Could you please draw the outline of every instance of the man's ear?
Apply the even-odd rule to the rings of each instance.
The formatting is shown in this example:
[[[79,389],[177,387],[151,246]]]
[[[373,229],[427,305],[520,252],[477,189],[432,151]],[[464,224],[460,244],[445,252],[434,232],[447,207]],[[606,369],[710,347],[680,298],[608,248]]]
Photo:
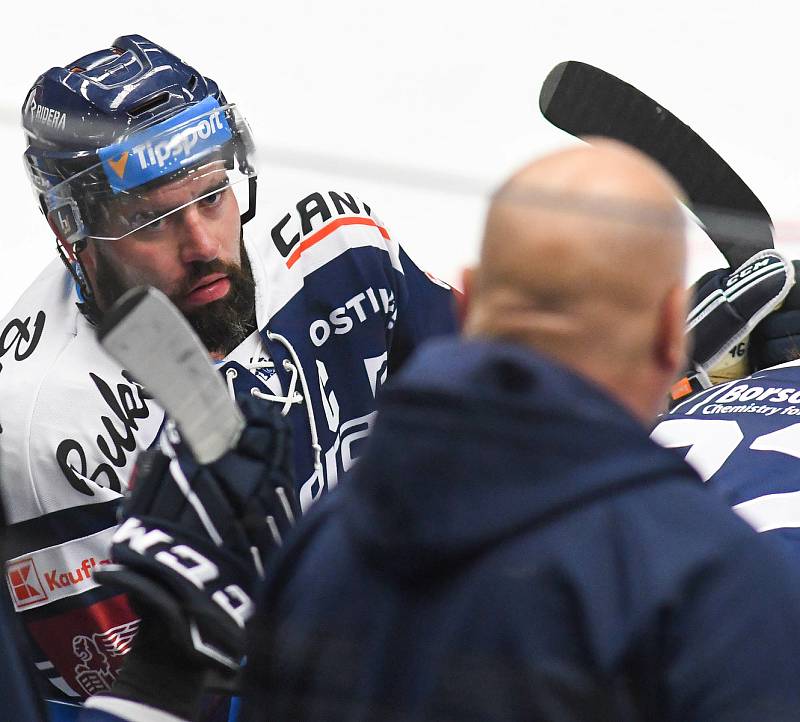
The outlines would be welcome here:
[[[687,291],[680,285],[675,285],[669,290],[662,303],[660,311],[654,351],[656,356],[656,362],[661,369],[673,376],[677,375],[685,365],[687,345],[686,334]]]
[[[461,278],[463,291],[463,294],[454,294],[457,308],[457,312],[460,328],[464,327],[468,312],[474,298],[475,276],[476,272],[474,267],[468,267],[463,269]]]

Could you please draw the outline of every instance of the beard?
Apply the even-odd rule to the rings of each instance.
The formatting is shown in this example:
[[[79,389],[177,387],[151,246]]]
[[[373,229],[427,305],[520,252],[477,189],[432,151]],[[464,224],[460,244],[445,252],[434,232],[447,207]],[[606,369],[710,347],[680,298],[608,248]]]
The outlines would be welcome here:
[[[250,263],[242,241],[240,241],[240,251],[241,265],[224,262],[218,259],[210,262],[193,262],[186,280],[177,291],[169,295],[170,299],[181,311],[209,352],[225,356],[257,329],[255,307],[255,286]],[[94,293],[104,310],[108,310],[118,298],[131,287],[103,253],[96,253]],[[230,291],[222,298],[186,312],[180,309],[178,300],[184,297],[199,280],[212,273],[225,273],[230,281]]]

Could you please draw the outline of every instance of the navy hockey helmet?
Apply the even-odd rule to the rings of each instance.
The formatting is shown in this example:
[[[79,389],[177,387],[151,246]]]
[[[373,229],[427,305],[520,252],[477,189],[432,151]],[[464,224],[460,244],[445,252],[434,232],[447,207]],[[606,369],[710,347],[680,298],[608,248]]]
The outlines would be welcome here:
[[[43,212],[67,246],[66,251],[73,261],[72,244],[78,252],[87,237],[115,240],[159,219],[138,213],[135,218],[125,218],[124,202],[177,175],[192,173],[214,161],[218,169],[223,161],[229,177],[227,185],[245,179],[247,208],[241,216],[244,223],[255,214],[255,169],[252,158],[254,147],[248,126],[235,105],[229,105],[216,83],[159,46],[138,34],[117,38],[110,48],[90,53],[62,67],[53,67],[39,77],[29,92],[22,108],[22,122],[28,145],[23,159]]]

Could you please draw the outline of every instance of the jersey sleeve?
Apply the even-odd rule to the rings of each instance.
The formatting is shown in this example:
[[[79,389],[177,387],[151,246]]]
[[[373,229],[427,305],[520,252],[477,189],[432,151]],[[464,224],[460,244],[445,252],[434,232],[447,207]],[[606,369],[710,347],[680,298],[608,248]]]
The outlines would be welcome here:
[[[399,256],[403,270],[404,302],[398,313],[398,317],[389,360],[389,373],[395,372],[419,344],[428,338],[457,332],[455,295],[457,291],[431,274],[420,270],[401,246]]]
[[[310,193],[300,199],[270,199],[274,214],[265,226],[246,231],[245,244],[256,284],[256,316],[262,340],[283,389],[295,389],[303,401],[292,405],[288,417],[293,427],[298,496],[304,510],[338,482],[358,456],[374,420],[383,387],[395,369],[427,338],[456,331],[457,322],[452,289],[419,270],[371,207],[352,193],[328,190]]]

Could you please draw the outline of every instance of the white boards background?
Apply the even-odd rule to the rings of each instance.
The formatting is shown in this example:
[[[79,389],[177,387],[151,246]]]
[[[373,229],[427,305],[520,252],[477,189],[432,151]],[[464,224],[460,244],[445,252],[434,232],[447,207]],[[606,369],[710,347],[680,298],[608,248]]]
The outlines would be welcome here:
[[[112,43],[118,35],[136,32],[161,44],[219,82],[228,98],[242,107],[263,149],[261,185],[296,185],[300,193],[313,184],[353,190],[369,202],[421,266],[457,284],[461,267],[475,259],[487,197],[492,187],[530,157],[572,141],[539,116],[538,89],[552,65],[571,58],[596,64],[640,87],[700,132],[750,184],[777,220],[785,248],[792,254],[792,219],[800,219],[800,140],[800,96],[795,45],[797,25],[790,3],[763,3],[740,12],[725,2],[676,0],[665,4],[617,1],[556,3],[498,0],[488,3],[408,0],[391,4],[373,0],[294,0],[286,2],[166,2],[110,2],[8,4],[4,9],[5,29],[0,59],[4,83],[0,104],[0,144],[3,228],[0,243],[0,316],[54,253],[53,240],[33,202],[20,159],[23,148],[17,113],[27,90],[40,72]],[[692,247],[691,275],[721,263],[700,233]]]

